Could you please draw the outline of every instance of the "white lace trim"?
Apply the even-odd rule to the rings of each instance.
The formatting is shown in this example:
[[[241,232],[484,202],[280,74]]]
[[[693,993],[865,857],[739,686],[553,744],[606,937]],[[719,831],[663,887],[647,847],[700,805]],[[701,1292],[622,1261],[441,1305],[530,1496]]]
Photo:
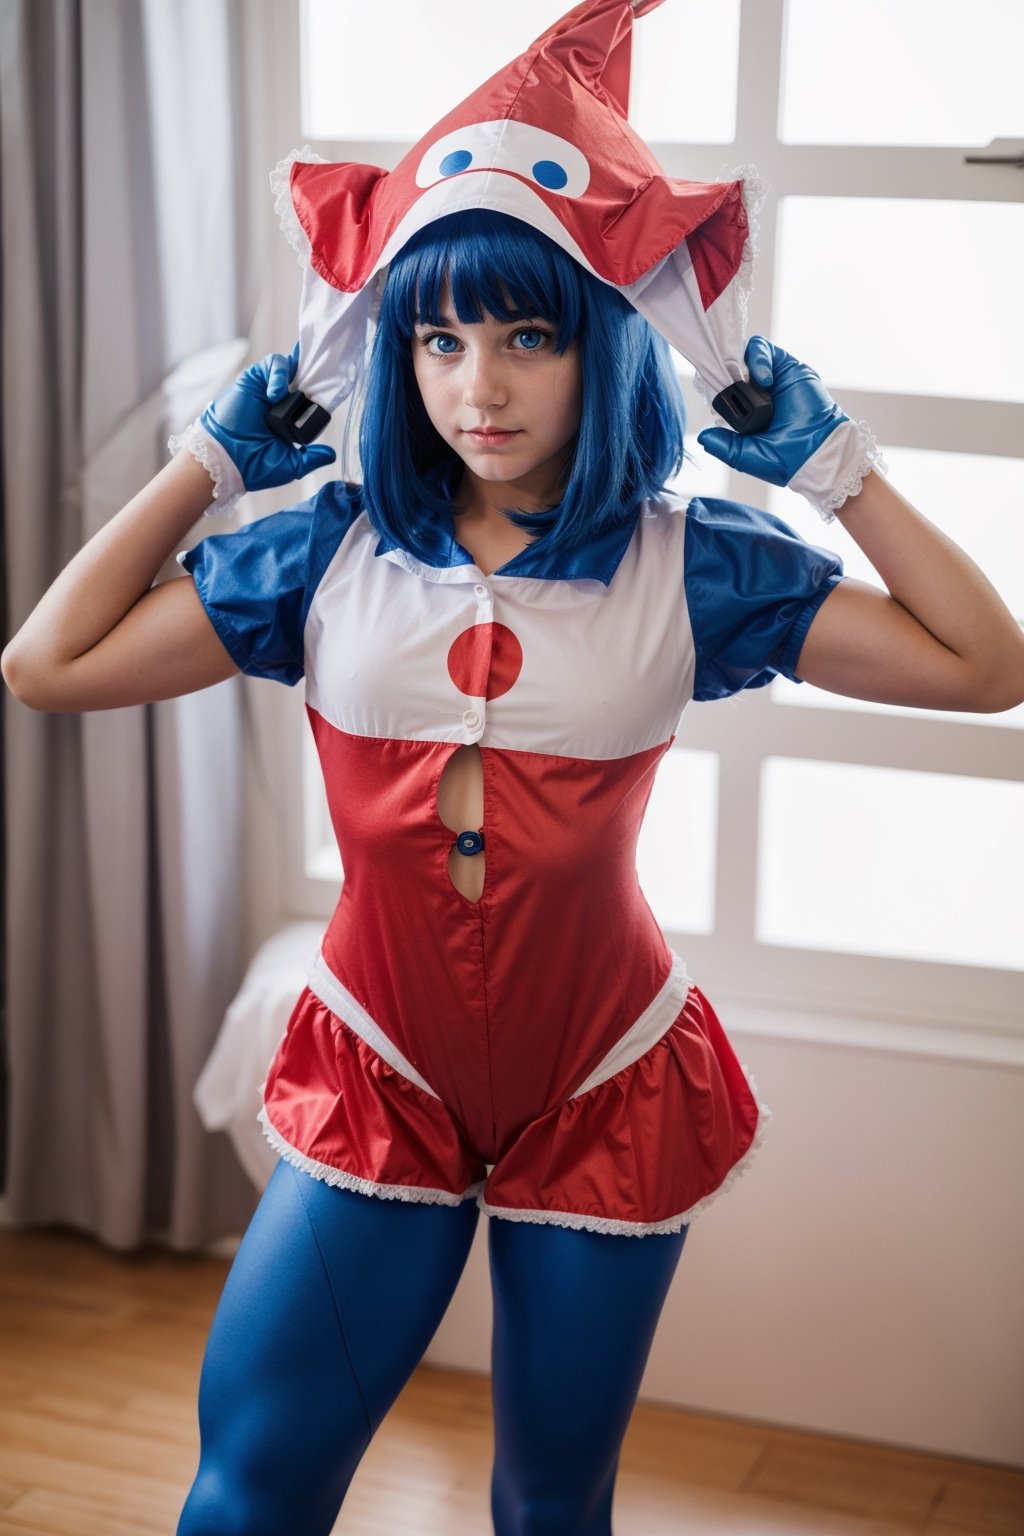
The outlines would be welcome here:
[[[213,500],[204,511],[205,516],[226,516],[231,514],[245,493],[245,487],[234,463],[217,442],[207,434],[197,418],[183,432],[169,436],[167,447],[172,456],[184,449],[207,471],[213,482]]]
[[[758,238],[760,231],[759,215],[771,185],[761,177],[753,163],[721,171],[717,179],[721,181],[738,180],[742,183],[742,198],[748,221],[748,236],[744,246],[736,276],[733,280],[739,311],[741,335],[746,339],[749,301],[753,286],[754,265],[758,254]]]
[[[272,1124],[264,1107],[258,1116],[265,1137],[277,1153],[288,1163],[324,1183],[387,1199],[395,1199],[410,1203],[421,1203],[457,1206],[467,1199],[478,1197],[483,1187],[482,1182],[472,1185],[461,1195],[442,1190],[408,1185],[389,1185],[367,1180],[307,1157],[287,1142]]]
[[[656,1223],[635,1223],[617,1219],[543,1210],[527,1210],[491,1206],[480,1195],[477,1204],[487,1215],[506,1220],[552,1225],[607,1234],[639,1237],[677,1232],[732,1188],[738,1178],[746,1172],[763,1143],[773,1112],[760,1101],[755,1079],[746,1066],[740,1065],[758,1107],[758,1120],[751,1145],[717,1188],[684,1212]]]
[[[888,466],[866,421],[854,423],[859,439],[860,457],[855,468],[845,476],[840,485],[821,502],[808,497],[826,524],[834,521],[836,511],[843,505],[847,498],[860,492],[866,475],[873,470],[888,476]]]
[[[310,163],[328,163],[324,157],[307,145],[292,152],[278,163],[270,174],[270,183],[280,227],[295,252],[299,266],[305,271],[309,262],[309,240],[296,215],[290,194],[290,169],[295,162]]]

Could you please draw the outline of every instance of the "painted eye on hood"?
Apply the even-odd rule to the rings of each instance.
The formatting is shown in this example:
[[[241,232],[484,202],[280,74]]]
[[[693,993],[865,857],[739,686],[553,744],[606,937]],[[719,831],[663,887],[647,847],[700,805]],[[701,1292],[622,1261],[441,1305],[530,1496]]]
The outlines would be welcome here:
[[[550,190],[561,190],[566,186],[568,179],[567,173],[558,162],[550,160],[541,160],[534,164],[532,171],[533,178],[541,185]]]
[[[583,195],[589,183],[590,167],[586,157],[577,147],[559,136],[528,124],[508,119],[493,122],[473,124],[449,133],[432,145],[422,157],[416,173],[416,182],[422,189],[464,172],[497,171],[511,173],[547,191],[574,198]]]
[[[442,177],[447,177],[455,175],[469,168],[473,160],[473,155],[469,150],[460,149],[447,153],[440,162],[439,170]]]

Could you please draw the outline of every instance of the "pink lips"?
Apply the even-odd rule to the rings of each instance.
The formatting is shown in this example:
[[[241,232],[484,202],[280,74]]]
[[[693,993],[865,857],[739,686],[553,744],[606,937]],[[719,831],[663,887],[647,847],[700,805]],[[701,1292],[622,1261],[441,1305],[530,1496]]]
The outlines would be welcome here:
[[[470,429],[467,434],[479,445],[485,447],[498,447],[508,442],[518,434],[518,429],[513,431],[494,429]]]

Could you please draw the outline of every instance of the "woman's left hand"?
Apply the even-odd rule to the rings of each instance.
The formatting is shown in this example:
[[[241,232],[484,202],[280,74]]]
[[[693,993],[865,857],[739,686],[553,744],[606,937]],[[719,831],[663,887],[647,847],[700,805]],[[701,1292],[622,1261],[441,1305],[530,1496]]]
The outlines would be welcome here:
[[[762,336],[751,336],[743,358],[753,383],[771,392],[773,411],[772,423],[765,432],[742,435],[725,428],[706,429],[696,439],[706,451],[734,468],[778,486],[785,486],[833,431],[849,418],[834,402],[816,372]]]
[[[804,495],[827,520],[848,496],[860,490],[863,477],[872,467],[883,468],[866,427],[858,427],[832,399],[817,372],[763,337],[755,334],[748,342],[744,359],[752,382],[771,392],[773,419],[765,432],[742,435],[720,426],[700,432],[697,440],[705,450],[733,468],[778,486],[788,486]]]

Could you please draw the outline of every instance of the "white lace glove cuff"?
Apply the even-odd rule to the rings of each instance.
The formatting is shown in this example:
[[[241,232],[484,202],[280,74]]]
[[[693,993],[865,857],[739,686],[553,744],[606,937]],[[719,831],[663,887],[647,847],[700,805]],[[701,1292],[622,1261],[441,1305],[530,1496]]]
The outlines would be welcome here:
[[[821,446],[804,464],[788,484],[789,488],[804,496],[827,523],[833,522],[836,512],[849,496],[857,494],[861,489],[864,478],[871,469],[887,475],[888,469],[866,422],[857,423],[847,419],[829,435]]]
[[[184,447],[209,474],[214,483],[213,500],[203,514],[226,516],[233,512],[246,489],[236,466],[221,444],[206,431],[198,419],[181,433],[168,437],[168,448],[172,456]]]

